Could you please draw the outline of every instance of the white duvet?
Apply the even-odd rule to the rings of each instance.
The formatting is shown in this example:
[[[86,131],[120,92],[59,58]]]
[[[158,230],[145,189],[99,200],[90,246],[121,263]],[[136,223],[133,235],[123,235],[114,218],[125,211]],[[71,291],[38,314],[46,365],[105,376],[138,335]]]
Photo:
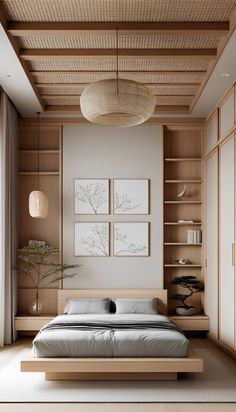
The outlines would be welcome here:
[[[60,315],[53,319],[48,325],[63,323],[63,327],[59,329],[42,329],[35,338],[33,344],[34,357],[187,357],[189,342],[183,334],[177,330],[168,330],[156,329],[151,327],[139,328],[139,322],[149,324],[157,323],[160,327],[162,322],[170,322],[167,317],[160,315],[120,314],[84,314],[80,315]],[[67,323],[88,322],[88,323],[95,322],[95,327],[77,329],[65,327]],[[129,323],[130,327],[127,329],[122,329],[116,328],[116,324]],[[112,328],[96,328],[97,323],[107,325],[112,323]]]

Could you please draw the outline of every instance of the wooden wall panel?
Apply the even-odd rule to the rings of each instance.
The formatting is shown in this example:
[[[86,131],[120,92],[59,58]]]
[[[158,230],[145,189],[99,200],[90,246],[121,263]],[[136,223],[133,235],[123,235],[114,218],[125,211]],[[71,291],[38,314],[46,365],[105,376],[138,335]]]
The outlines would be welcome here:
[[[205,153],[207,153],[211,150],[212,150],[215,145],[217,144],[218,138],[218,108],[212,115],[208,121],[206,125],[205,132]]]
[[[235,122],[234,97],[234,87],[233,87],[229,94],[226,97],[219,109],[219,132],[220,138],[224,136],[227,133],[233,128]]]

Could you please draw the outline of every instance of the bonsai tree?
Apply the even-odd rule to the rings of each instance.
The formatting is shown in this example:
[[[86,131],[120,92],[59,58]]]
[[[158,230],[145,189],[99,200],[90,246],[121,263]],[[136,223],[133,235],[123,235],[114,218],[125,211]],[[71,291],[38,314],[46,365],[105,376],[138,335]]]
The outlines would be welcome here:
[[[171,282],[171,284],[180,286],[184,289],[186,289],[186,293],[177,293],[172,296],[173,299],[181,301],[182,305],[178,307],[188,310],[187,309],[193,308],[193,306],[189,306],[186,302],[193,294],[201,292],[204,288],[202,282],[196,278],[196,276],[187,275],[185,276],[178,276],[174,278]]]
[[[75,264],[57,263],[53,262],[52,256],[59,253],[59,249],[53,247],[48,245],[44,242],[38,241],[31,241],[29,245],[22,247],[18,256],[19,265],[18,269],[19,273],[26,275],[31,279],[32,287],[36,289],[36,299],[31,308],[31,314],[39,314],[41,311],[41,304],[39,300],[39,291],[46,288],[50,285],[64,279],[72,278],[78,274],[73,270],[81,267],[81,265]]]

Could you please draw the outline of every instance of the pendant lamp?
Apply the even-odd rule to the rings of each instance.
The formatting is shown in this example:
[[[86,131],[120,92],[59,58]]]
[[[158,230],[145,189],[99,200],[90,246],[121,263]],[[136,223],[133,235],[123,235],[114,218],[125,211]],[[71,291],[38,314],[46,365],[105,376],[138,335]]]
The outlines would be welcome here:
[[[81,111],[84,117],[92,123],[105,126],[116,127],[128,127],[140,124],[147,120],[153,114],[156,103],[155,97],[148,87],[135,81],[123,78],[119,78],[118,55],[118,29],[116,32],[116,56],[117,60],[116,71],[116,78],[102,80],[92,83],[85,87],[81,95],[80,101]]]
[[[39,112],[37,113],[38,117],[38,123],[37,144],[37,164],[38,168],[37,179],[37,190],[32,191],[29,196],[29,213],[31,217],[36,218],[46,218],[48,214],[48,200],[47,196],[44,191],[40,191],[39,162],[39,118],[40,114]]]

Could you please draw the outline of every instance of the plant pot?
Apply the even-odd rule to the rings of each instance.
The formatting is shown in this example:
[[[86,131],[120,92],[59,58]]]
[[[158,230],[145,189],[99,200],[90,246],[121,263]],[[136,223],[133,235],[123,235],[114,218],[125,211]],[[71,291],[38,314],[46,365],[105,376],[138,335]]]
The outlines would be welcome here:
[[[183,306],[180,306],[176,307],[176,312],[178,315],[185,316],[189,316],[194,315],[195,311],[195,307],[192,306],[187,308]]]

